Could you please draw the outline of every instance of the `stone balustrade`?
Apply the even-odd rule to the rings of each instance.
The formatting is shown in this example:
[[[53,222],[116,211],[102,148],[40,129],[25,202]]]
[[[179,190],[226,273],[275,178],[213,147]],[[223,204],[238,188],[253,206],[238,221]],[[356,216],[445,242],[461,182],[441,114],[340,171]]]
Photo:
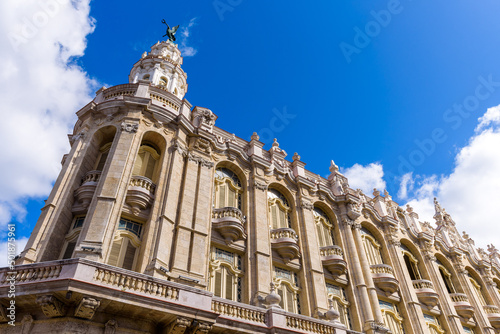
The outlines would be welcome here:
[[[422,303],[430,307],[436,306],[439,300],[439,294],[435,290],[433,285],[431,281],[423,279],[418,280],[413,280],[412,283],[418,298]]]
[[[213,209],[212,214],[212,219],[218,219],[230,217],[235,218],[241,222],[243,223],[245,220],[244,221],[243,213],[238,208],[230,207],[225,207],[221,208]]]
[[[136,84],[124,84],[120,85],[114,86],[103,91],[103,94],[104,100],[108,100],[122,96],[134,96],[137,90],[138,85]]]
[[[245,224],[245,218],[242,212],[238,208],[232,207],[224,207],[222,208],[213,209],[212,214],[212,223],[214,228],[223,236],[225,240],[228,244],[238,240],[246,238]]]
[[[5,284],[9,281],[13,281],[17,284],[22,283],[28,283],[37,282],[54,279],[58,278],[61,272],[62,266],[60,265],[53,265],[35,264],[27,268],[16,269],[12,271],[5,270],[2,272],[0,272],[0,286]]]
[[[266,323],[266,310],[264,309],[249,305],[239,303],[217,297],[213,297],[212,302],[212,311],[213,311],[222,315],[245,320],[245,321],[249,321],[264,324]]]
[[[493,305],[484,305],[483,308],[487,316],[490,323],[496,330],[500,330],[500,310],[497,306]]]
[[[298,240],[298,236],[296,232],[293,229],[289,228],[278,228],[280,229],[275,229],[271,230],[271,238],[272,242],[274,240],[286,238],[289,239]]]
[[[342,258],[343,258],[343,253],[342,249],[338,246],[337,245],[333,245],[331,246],[321,247],[320,250],[320,256],[324,257],[333,256],[338,256]]]
[[[418,290],[423,289],[430,289],[434,290],[434,288],[432,282],[428,280],[421,279],[419,280],[414,280],[412,281],[414,289]]]
[[[132,176],[130,180],[129,186],[127,192],[125,201],[132,209],[133,215],[139,215],[143,211],[149,208],[153,204],[156,186],[150,179],[142,176]]]
[[[465,302],[469,302],[467,295],[462,293],[451,293],[450,296],[451,300],[456,303]]]
[[[323,265],[333,274],[331,275],[337,276],[342,274],[346,271],[347,265],[346,261],[344,259],[342,250],[339,246],[335,245],[320,247],[320,254]]]
[[[299,257],[298,236],[294,230],[290,228],[281,228],[277,229],[271,229],[270,234],[272,248],[276,250],[280,256],[284,259],[285,263],[290,261]]]
[[[97,170],[93,170],[88,172],[87,172],[83,178],[81,184],[83,185],[87,183],[97,183],[99,180],[100,176],[102,172]]]
[[[453,305],[458,315],[462,317],[467,320],[468,320],[473,316],[474,312],[474,308],[470,303],[467,295],[462,293],[452,293],[451,292],[450,297],[453,303]]]
[[[375,265],[371,265],[370,268],[375,285],[385,292],[389,293],[393,293],[398,290],[399,286],[399,282],[394,276],[394,272],[392,267],[388,265],[384,264],[377,264]]]
[[[153,195],[154,195],[156,187],[156,185],[148,178],[141,176],[132,176],[131,180],[130,181],[130,186],[133,187],[139,187],[144,189],[148,191]]]

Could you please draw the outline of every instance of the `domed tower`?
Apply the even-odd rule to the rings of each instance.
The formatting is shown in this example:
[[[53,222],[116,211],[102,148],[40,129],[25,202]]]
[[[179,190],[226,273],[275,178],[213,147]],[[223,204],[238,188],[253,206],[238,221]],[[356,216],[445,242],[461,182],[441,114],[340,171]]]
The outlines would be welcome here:
[[[177,206],[182,206],[191,216],[197,209],[191,200],[187,205],[184,199],[196,196],[207,203],[211,202],[211,190],[206,188],[200,194],[196,183],[187,185],[182,175],[195,180],[201,176],[211,180],[213,164],[208,154],[203,157],[188,153],[197,128],[211,133],[216,117],[208,108],[193,107],[184,97],[187,90],[186,74],[181,67],[183,59],[176,44],[169,41],[157,43],[134,64],[129,76],[129,83],[98,90],[95,99],[77,112],[78,119],[70,138],[71,150],[62,160],[63,167],[25,249],[18,260],[19,264],[75,258],[84,258],[122,268],[164,277],[166,270],[176,266],[184,277],[191,277],[191,270],[184,267],[190,255],[171,257],[170,251],[177,238],[185,238],[180,231],[176,236],[167,226],[183,220],[197,220],[177,211]],[[192,282],[206,281],[201,269],[196,269]],[[198,213],[199,220],[210,215],[210,206],[206,205],[203,213]],[[206,237],[191,240],[199,246],[204,245]],[[190,169],[190,161],[206,167]],[[182,247],[193,250],[191,245],[182,243]],[[209,219],[203,222],[208,228]]]
[[[130,73],[129,78],[129,83],[137,83],[141,80],[148,81],[153,85],[161,88],[171,93],[182,100],[187,91],[187,76],[181,67],[183,60],[180,51],[174,43],[170,42],[159,42],[151,47],[151,53],[144,52],[141,59],[135,63]]]

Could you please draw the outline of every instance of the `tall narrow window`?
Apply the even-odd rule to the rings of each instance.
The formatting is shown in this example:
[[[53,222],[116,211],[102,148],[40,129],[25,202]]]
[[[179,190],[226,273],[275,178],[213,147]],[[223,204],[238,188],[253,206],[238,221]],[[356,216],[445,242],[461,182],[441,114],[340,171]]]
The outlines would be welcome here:
[[[422,278],[421,277],[418,266],[418,261],[409,250],[406,246],[402,245],[401,244],[401,249],[403,253],[403,257],[405,262],[405,264],[409,273],[411,280],[419,280]]]
[[[313,212],[318,236],[319,246],[321,247],[332,246],[334,245],[333,232],[333,226],[325,212],[319,208],[315,207]]]
[[[130,270],[135,270],[137,260],[138,250],[140,246],[140,242],[142,231],[142,224],[124,218],[120,218],[119,225],[114,237],[108,257],[108,264]]]
[[[379,304],[382,312],[384,323],[392,332],[394,334],[405,334],[402,326],[403,319],[399,313],[397,307],[393,303],[385,301],[379,300]]]
[[[280,305],[285,311],[301,314],[300,304],[299,289],[298,275],[297,274],[285,269],[277,267],[274,267],[274,280],[276,284],[278,294],[281,298]]]
[[[240,181],[238,177],[235,173],[230,170],[226,168],[217,168],[215,174],[215,185],[214,208],[232,207],[237,208],[241,210],[241,202],[242,186]]]
[[[474,290],[482,306],[486,306],[487,304],[483,294],[482,288],[480,284],[469,274],[469,279]]]
[[[159,81],[159,86],[164,89],[166,89],[168,85],[168,79],[165,77],[161,77]]]
[[[104,145],[99,149],[99,154],[96,162],[95,169],[96,170],[101,171],[103,170],[108,157],[109,153],[112,143],[108,143]]]
[[[278,191],[274,189],[269,189],[267,195],[268,193],[268,205],[269,209],[270,225],[272,229],[285,228],[291,228],[290,207],[285,197]]]
[[[237,254],[221,249],[213,247],[211,253],[211,258],[210,267],[211,271],[209,287],[215,296],[235,301],[241,302],[242,298],[242,278],[243,276],[241,256]]]
[[[146,143],[141,146],[134,165],[133,174],[135,176],[142,176],[147,178],[153,181],[156,169],[156,164],[160,157],[158,150],[152,145]]]
[[[449,293],[455,293],[456,291],[453,285],[451,278],[451,274],[444,266],[440,265],[439,267],[439,271],[445,285],[448,292]]]
[[[73,253],[75,249],[79,235],[83,225],[86,216],[76,216],[73,221],[69,232],[65,238],[65,244],[63,248],[64,250],[59,258],[63,259],[67,259],[72,258]]]
[[[363,243],[364,248],[370,265],[383,264],[381,253],[380,248],[381,250],[381,245],[377,242],[374,236],[366,229],[362,227],[361,231]]]
[[[339,319],[341,323],[345,325],[348,329],[352,328],[349,311],[349,307],[350,303],[347,301],[345,290],[341,287],[333,284],[327,283],[326,286],[327,288],[328,298],[333,300],[333,305],[334,309],[338,311],[340,316]]]

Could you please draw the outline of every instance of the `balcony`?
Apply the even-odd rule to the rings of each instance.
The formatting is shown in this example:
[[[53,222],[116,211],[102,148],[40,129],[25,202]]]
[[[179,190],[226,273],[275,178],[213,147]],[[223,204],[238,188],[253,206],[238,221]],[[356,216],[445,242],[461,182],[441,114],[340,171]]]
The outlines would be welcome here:
[[[133,214],[138,215],[142,211],[148,208],[152,204],[154,200],[154,196],[156,185],[148,178],[140,176],[132,176],[128,189],[125,201],[132,209]]]
[[[320,254],[323,265],[329,271],[335,276],[341,275],[345,272],[347,267],[346,262],[343,257],[343,250],[338,246],[334,245],[332,246],[320,247]]]
[[[276,250],[281,257],[287,262],[297,258],[300,256],[299,251],[298,241],[298,237],[296,233],[293,229],[289,228],[280,228],[278,229],[273,229],[270,234],[271,238],[271,242],[272,248]]]
[[[470,303],[466,294],[458,293],[451,293],[450,296],[456,311],[458,315],[462,317],[466,320],[468,320],[473,316],[474,312],[474,308]]]
[[[215,230],[219,232],[224,238],[227,244],[229,244],[235,241],[242,239],[246,239],[245,226],[244,227],[245,219],[242,213],[238,208],[230,207],[224,207],[222,208],[214,209],[212,213],[212,224]]]
[[[100,179],[101,171],[93,170],[86,173],[82,180],[80,187],[76,189],[74,193],[75,201],[73,208],[73,212],[85,211],[88,207],[94,195],[99,179]]]
[[[384,264],[377,264],[375,265],[371,265],[370,268],[372,275],[373,280],[376,286],[385,292],[391,294],[397,291],[399,287],[399,282],[394,276],[393,269],[391,266]]]
[[[413,280],[412,282],[419,301],[428,306],[432,308],[437,305],[439,297],[438,293],[434,289],[432,282],[428,280],[421,279],[419,280]]]
[[[483,307],[483,308],[486,314],[491,325],[492,326],[496,329],[500,329],[500,311],[498,307],[494,305],[487,305]]]

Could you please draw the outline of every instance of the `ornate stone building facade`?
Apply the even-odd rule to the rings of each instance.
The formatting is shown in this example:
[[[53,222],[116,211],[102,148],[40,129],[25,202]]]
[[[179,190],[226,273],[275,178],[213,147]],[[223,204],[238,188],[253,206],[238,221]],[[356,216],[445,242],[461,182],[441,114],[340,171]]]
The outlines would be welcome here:
[[[500,254],[496,248],[478,249],[466,234],[460,235],[450,215],[436,202],[436,227],[420,222],[410,206],[403,210],[389,195],[375,190],[372,197],[350,188],[347,180],[332,161],[329,178],[325,179],[307,170],[297,153],[289,162],[276,140],[268,151],[255,133],[249,142],[216,127],[217,116],[208,108],[194,107],[184,98],[187,85],[180,52],[173,43],[163,42],[157,44],[134,65],[129,77],[130,83],[99,90],[94,100],[77,112],[78,120],[70,137],[71,150],[62,160],[63,167],[26,247],[13,268],[0,269],[0,332],[10,333],[305,333],[484,334],[500,333]],[[9,325],[9,288],[13,281],[16,288],[16,327]]]

